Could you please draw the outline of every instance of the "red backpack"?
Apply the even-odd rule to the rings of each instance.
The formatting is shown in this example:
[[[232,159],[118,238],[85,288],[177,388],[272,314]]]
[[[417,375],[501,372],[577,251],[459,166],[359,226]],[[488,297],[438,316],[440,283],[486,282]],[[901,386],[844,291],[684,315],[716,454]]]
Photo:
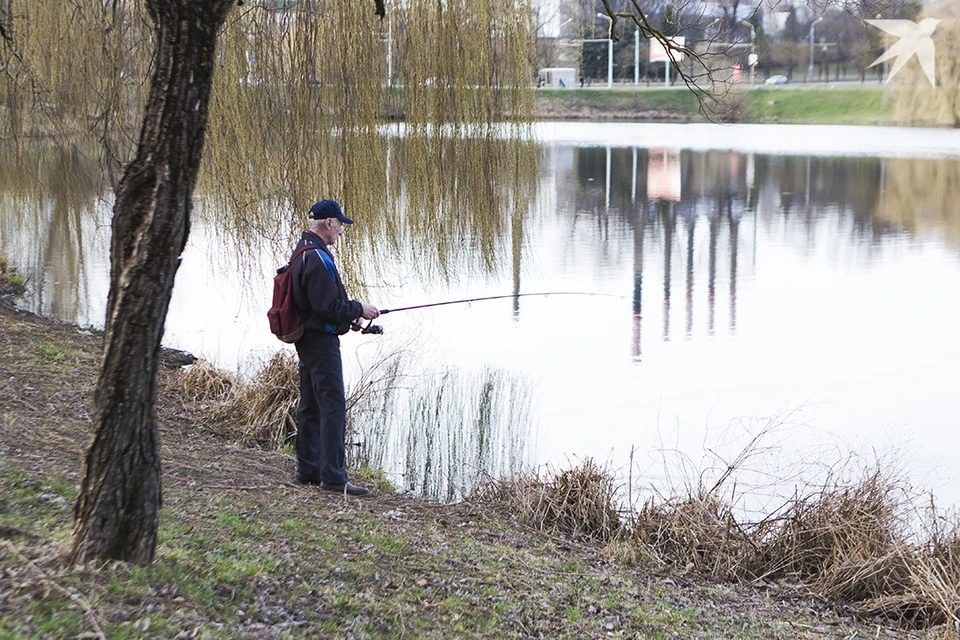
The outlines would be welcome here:
[[[267,313],[271,332],[285,343],[295,343],[304,333],[305,321],[294,304],[293,293],[293,285],[291,265],[302,253],[308,250],[318,248],[314,245],[307,244],[296,250],[288,264],[277,269],[277,274],[274,279],[274,286],[272,306]]]

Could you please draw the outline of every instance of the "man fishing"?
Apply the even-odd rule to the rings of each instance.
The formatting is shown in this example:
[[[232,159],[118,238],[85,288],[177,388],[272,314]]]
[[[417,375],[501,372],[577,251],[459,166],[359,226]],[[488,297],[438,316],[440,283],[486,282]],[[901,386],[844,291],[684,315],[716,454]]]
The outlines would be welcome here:
[[[339,336],[349,331],[351,324],[361,318],[371,320],[381,315],[376,307],[348,298],[328,246],[333,246],[344,230],[344,224],[353,224],[335,200],[323,200],[314,204],[309,211],[309,228],[304,232],[294,252],[302,246],[311,245],[317,248],[305,251],[292,263],[293,297],[295,305],[305,320],[305,331],[295,344],[299,358],[300,396],[297,417],[298,424],[296,447],[298,464],[297,483],[319,485],[322,489],[357,496],[367,494],[369,489],[349,483],[345,468],[345,399]]]

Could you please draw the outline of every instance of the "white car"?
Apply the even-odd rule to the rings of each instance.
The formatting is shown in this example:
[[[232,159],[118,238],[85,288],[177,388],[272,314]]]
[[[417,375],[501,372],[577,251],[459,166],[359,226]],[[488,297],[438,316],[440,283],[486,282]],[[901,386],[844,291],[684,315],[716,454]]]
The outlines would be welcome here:
[[[780,74],[771,76],[765,80],[765,84],[770,85],[776,85],[785,84],[788,82],[788,78],[784,75],[778,75]]]

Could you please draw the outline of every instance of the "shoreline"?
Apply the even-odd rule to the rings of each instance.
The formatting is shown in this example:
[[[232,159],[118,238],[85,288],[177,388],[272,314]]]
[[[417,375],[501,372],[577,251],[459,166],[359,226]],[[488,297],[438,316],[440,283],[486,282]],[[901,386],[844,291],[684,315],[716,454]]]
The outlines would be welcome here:
[[[186,394],[175,357],[159,370],[158,423],[162,442],[164,497],[156,562],[145,569],[114,562],[101,567],[64,567],[56,551],[67,537],[91,422],[93,389],[103,335],[16,309],[5,300],[0,301],[0,407],[4,420],[0,438],[0,477],[4,498],[0,527],[4,545],[0,560],[6,579],[0,587],[0,635],[7,637],[74,636],[89,630],[94,620],[111,636],[150,631],[150,637],[200,637],[193,630],[206,637],[314,637],[318,633],[372,637],[477,635],[489,637],[589,637],[635,635],[642,637],[836,638],[880,633],[887,638],[942,638],[944,627],[914,632],[814,597],[786,580],[731,581],[671,559],[664,547],[647,547],[585,529],[545,528],[526,517],[521,482],[489,485],[486,496],[444,506],[394,494],[372,477],[362,479],[379,487],[370,498],[347,498],[292,484],[293,458],[287,453],[244,446],[227,437],[211,403]],[[83,593],[90,611],[77,610],[69,594]],[[51,580],[63,591],[49,589]]]
[[[907,125],[896,121],[882,86],[819,85],[785,85],[781,87],[758,86],[731,91],[725,100],[717,105],[716,120],[733,123],[847,124],[901,126],[925,125],[921,123]],[[580,89],[539,89],[536,94],[536,116],[538,120],[551,119],[645,121],[657,120],[706,122],[710,120],[700,112],[701,106],[693,92],[683,88],[615,87],[611,89],[602,88]]]

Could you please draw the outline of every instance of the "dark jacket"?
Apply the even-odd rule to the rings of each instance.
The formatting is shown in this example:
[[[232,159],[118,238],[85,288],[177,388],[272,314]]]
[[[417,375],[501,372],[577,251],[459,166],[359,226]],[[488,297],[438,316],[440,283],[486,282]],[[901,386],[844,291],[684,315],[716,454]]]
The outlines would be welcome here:
[[[304,231],[301,238],[294,251],[307,244],[316,246],[316,250],[305,250],[292,265],[293,293],[294,303],[306,321],[304,331],[316,331],[341,335],[349,331],[349,322],[361,316],[363,311],[361,303],[348,298],[332,256],[322,239],[312,231]],[[329,259],[329,267],[318,253],[323,252]]]

